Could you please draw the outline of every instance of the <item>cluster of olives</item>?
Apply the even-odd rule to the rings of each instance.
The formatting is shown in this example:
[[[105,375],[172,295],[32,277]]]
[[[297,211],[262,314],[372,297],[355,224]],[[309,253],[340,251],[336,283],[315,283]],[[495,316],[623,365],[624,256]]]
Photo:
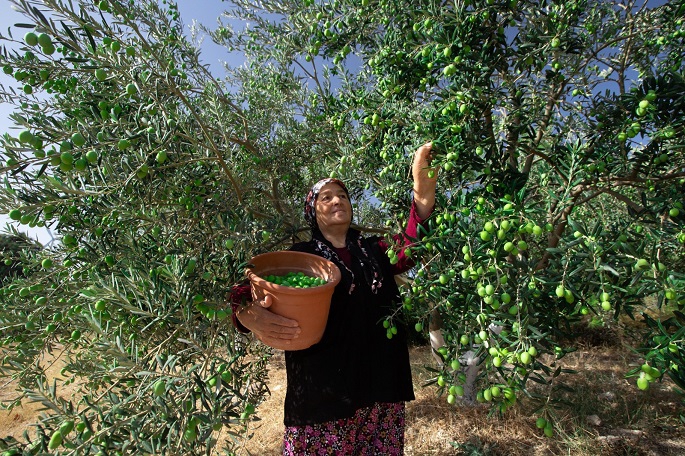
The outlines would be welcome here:
[[[327,283],[326,280],[320,277],[310,276],[300,271],[301,272],[289,272],[284,275],[267,275],[264,279],[275,284],[285,286],[299,288],[309,288],[319,286]]]

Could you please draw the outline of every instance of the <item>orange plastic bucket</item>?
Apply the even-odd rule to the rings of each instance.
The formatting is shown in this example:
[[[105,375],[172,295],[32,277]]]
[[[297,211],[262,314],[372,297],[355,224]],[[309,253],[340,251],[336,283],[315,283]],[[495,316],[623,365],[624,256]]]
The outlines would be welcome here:
[[[262,299],[268,294],[272,296],[272,304],[269,308],[272,312],[285,317],[296,320],[299,324],[301,332],[298,337],[292,340],[290,344],[279,346],[271,345],[273,348],[292,351],[305,349],[320,341],[326,326],[332,295],[335,287],[341,278],[340,270],[334,263],[319,256],[303,252],[287,251],[277,251],[257,255],[251,259],[245,273],[251,284],[253,299]],[[300,272],[325,279],[327,283],[319,286],[308,288],[297,288],[279,285],[268,281],[263,278],[272,275],[284,275],[290,272]]]

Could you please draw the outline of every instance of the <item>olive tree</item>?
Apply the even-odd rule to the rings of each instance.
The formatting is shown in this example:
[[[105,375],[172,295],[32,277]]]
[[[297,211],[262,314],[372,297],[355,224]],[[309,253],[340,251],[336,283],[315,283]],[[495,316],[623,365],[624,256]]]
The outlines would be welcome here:
[[[319,103],[331,126],[347,138],[334,173],[365,186],[377,200],[387,227],[399,228],[410,198],[405,163],[417,145],[432,140],[442,196],[424,237],[409,250],[420,262],[413,281],[405,290],[403,309],[388,317],[390,324],[402,318],[418,319],[417,330],[436,311],[442,316],[447,344],[439,349],[446,369],[435,379],[451,403],[463,392],[464,376],[450,375],[465,352],[477,347],[482,373],[478,399],[503,412],[522,394],[530,394],[528,379],[544,384],[539,422],[546,435],[553,432],[551,400],[564,385],[555,378],[565,372],[562,357],[575,347],[566,343],[573,334],[574,323],[587,318],[610,321],[627,314],[644,322],[644,365],[628,373],[642,390],[665,375],[684,388],[683,358],[684,290],[683,271],[685,158],[683,154],[683,114],[685,95],[683,72],[684,2],[592,1],[469,1],[312,0],[269,2],[234,1],[233,13],[254,23],[249,35],[234,33],[227,25],[215,33],[232,48],[286,62],[298,73],[313,76],[321,60],[339,81],[337,90]],[[651,316],[658,307],[671,317],[659,322]]]
[[[23,234],[18,232],[11,234],[6,234],[0,235],[0,251],[5,259],[0,265],[0,282],[8,281],[25,272],[21,268],[21,256],[26,251],[38,251],[41,247],[39,244]]]
[[[47,412],[22,440],[6,439],[1,442],[9,452],[81,454],[209,454],[223,431],[222,445],[230,452],[237,447],[267,389],[264,382],[268,349],[236,334],[230,322],[229,289],[243,280],[245,264],[254,253],[286,247],[302,233],[300,195],[325,169],[327,156],[340,141],[312,98],[314,93],[277,62],[253,60],[249,65],[229,69],[222,78],[214,77],[202,62],[197,45],[187,38],[176,6],[172,3],[103,1],[99,2],[15,1],[16,7],[27,19],[2,36],[1,68],[17,82],[2,87],[2,102],[15,106],[12,118],[19,131],[3,134],[1,208],[11,219],[28,226],[50,226],[60,241],[48,249],[21,255],[24,276],[4,285],[0,293],[3,355],[0,373],[17,381],[16,406],[22,399],[42,402]],[[57,379],[47,379],[45,356],[51,353],[63,367]],[[78,388],[67,398],[60,389],[72,383]]]
[[[2,89],[3,102],[16,106],[12,118],[22,131],[3,135],[1,209],[13,219],[28,225],[49,225],[61,237],[57,246],[23,256],[24,277],[2,287],[0,318],[5,333],[2,373],[17,380],[23,397],[43,402],[48,412],[23,441],[5,440],[7,447],[28,452],[205,454],[211,452],[221,429],[227,429],[226,451],[233,452],[266,390],[264,381],[268,350],[233,332],[226,303],[227,290],[243,280],[243,268],[255,252],[285,248],[305,235],[301,199],[309,185],[323,175],[339,175],[354,189],[356,222],[365,230],[395,232],[403,223],[411,197],[408,163],[415,148],[432,140],[441,197],[423,235],[408,251],[419,264],[403,292],[403,305],[378,328],[392,337],[392,325],[410,322],[418,328],[436,311],[443,317],[446,346],[439,349],[446,369],[435,381],[451,403],[461,393],[463,377],[451,375],[464,351],[476,348],[482,366],[479,399],[503,412],[530,391],[528,379],[548,385],[543,400],[555,396],[573,323],[590,316],[609,320],[642,312],[647,304],[668,309],[674,316],[662,322],[645,315],[644,367],[634,374],[641,389],[666,375],[685,388],[683,349],[683,156],[682,1],[655,8],[635,2],[550,1],[292,0],[254,2],[233,0],[218,25],[206,28],[215,42],[244,56],[246,63],[218,78],[203,65],[197,46],[184,35],[182,21],[173,2],[107,2],[12,1],[27,19],[3,38],[1,65],[17,82]],[[46,382],[42,355],[56,350],[65,368],[53,385]],[[60,397],[60,387],[69,381],[80,386],[73,398]],[[549,407],[541,409],[545,434],[553,431]]]

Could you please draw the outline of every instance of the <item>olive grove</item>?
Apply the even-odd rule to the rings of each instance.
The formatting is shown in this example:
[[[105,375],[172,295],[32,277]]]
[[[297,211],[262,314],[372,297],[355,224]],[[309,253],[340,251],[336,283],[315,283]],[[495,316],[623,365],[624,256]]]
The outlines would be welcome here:
[[[685,155],[684,2],[504,0],[278,0],[226,2],[226,14],[203,30],[228,51],[244,56],[245,63],[212,75],[172,1],[105,1],[11,0],[26,18],[1,37],[0,67],[15,81],[0,88],[1,103],[13,105],[12,121],[19,127],[2,135],[0,207],[11,219],[28,226],[49,226],[61,239],[54,247],[5,256],[7,266],[20,261],[24,274],[0,288],[1,376],[19,380],[18,398],[43,402],[48,412],[24,440],[2,439],[3,450],[37,454],[210,454],[220,430],[228,429],[227,453],[242,434],[264,395],[269,349],[233,331],[226,299],[253,254],[279,249],[307,236],[301,201],[310,185],[325,175],[339,176],[353,192],[355,222],[367,231],[393,233],[402,226],[411,200],[410,157],[423,142],[433,141],[440,199],[425,233],[409,250],[418,264],[403,289],[403,305],[378,326],[392,338],[394,324],[408,324],[423,333],[431,314],[440,313],[446,345],[438,350],[445,362],[434,381],[451,404],[464,392],[458,358],[476,347],[481,366],[477,398],[503,413],[528,391],[530,380],[549,386],[540,398],[540,431],[552,435],[554,398],[565,374],[564,355],[573,349],[573,325],[581,320],[614,321],[626,314],[642,323],[644,364],[628,374],[640,390],[667,377],[685,391],[685,209]],[[66,362],[60,380],[47,384],[42,358],[57,350]],[[78,395],[67,400],[58,394],[63,383],[81,384]],[[669,318],[654,319],[654,309],[664,309]]]

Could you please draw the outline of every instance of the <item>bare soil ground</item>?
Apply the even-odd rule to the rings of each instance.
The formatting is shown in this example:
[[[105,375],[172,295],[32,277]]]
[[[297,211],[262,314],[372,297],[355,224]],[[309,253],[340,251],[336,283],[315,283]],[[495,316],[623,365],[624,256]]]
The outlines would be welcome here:
[[[40,413],[44,410],[44,406],[40,403],[24,400],[20,407],[16,407],[9,411],[4,409],[0,409],[0,438],[10,436],[20,439],[24,431],[30,431],[32,435],[31,424],[36,423],[39,419]],[[51,383],[53,378],[62,378],[60,372],[63,366],[60,359],[61,351],[61,347],[57,347],[54,351],[43,360],[42,365],[45,369],[47,378]],[[4,379],[0,378],[0,403],[7,403],[17,397],[16,382],[11,382]],[[61,383],[59,388],[60,396],[65,397],[71,396],[78,388],[77,384],[73,384],[65,385]]]
[[[617,345],[586,345],[565,358],[565,366],[577,370],[577,374],[565,376],[565,382],[574,388],[564,396],[568,403],[555,411],[557,427],[554,437],[547,439],[535,425],[534,404],[530,399],[521,398],[518,405],[503,417],[489,416],[489,409],[484,406],[448,405],[444,396],[438,397],[433,386],[421,387],[434,375],[425,368],[434,362],[428,346],[411,348],[411,354],[416,400],[407,404],[406,456],[488,455],[525,456],[550,455],[611,456],[615,455],[662,456],[685,455],[685,426],[678,420],[679,413],[683,413],[681,398],[670,381],[656,382],[644,393],[634,386],[634,379],[625,379],[624,373],[641,360]],[[282,354],[276,354],[272,359],[269,376],[271,395],[258,409],[259,420],[251,423],[249,436],[242,441],[239,455],[280,455],[283,426],[283,403],[285,392],[285,372]],[[0,410],[0,437],[11,435],[17,438],[37,420],[40,406],[36,404],[26,403],[10,412]],[[0,385],[0,401],[14,396],[13,385],[4,383]],[[54,357],[44,362],[50,364],[49,375],[59,376],[59,359]],[[221,442],[228,435],[224,431],[218,442],[216,454],[220,454]],[[65,386],[61,394],[72,394]]]

